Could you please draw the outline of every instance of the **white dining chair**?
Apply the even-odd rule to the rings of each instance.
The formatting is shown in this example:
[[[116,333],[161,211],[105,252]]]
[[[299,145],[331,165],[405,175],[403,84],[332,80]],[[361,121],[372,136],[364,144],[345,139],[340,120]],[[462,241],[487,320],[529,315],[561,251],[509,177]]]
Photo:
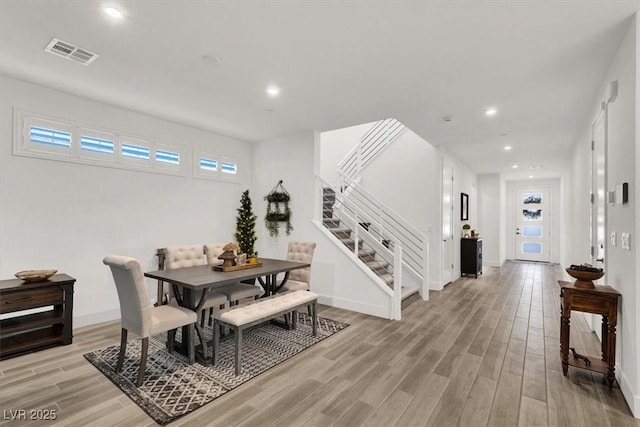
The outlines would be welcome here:
[[[168,349],[172,352],[176,329],[187,325],[191,330],[192,337],[194,327],[198,329],[196,313],[186,308],[172,305],[161,305],[154,307],[150,300],[148,288],[139,261],[130,257],[111,255],[103,258],[103,263],[110,267],[117,290],[120,303],[121,323],[121,344],[115,371],[119,373],[122,369],[127,343],[128,332],[132,332],[142,338],[142,344],[139,368],[135,387],[141,386],[146,368],[148,349],[148,340],[150,336],[167,331]],[[194,342],[189,342],[188,347],[188,353],[189,363],[193,364],[195,359],[194,350]],[[202,332],[200,329],[199,333],[205,354],[207,350],[207,342],[202,340]]]
[[[290,241],[288,245],[287,260],[311,264],[312,263],[314,251],[316,247],[316,242]],[[310,290],[311,267],[307,267],[307,268],[292,270],[287,281],[279,291],[280,293],[299,290]]]
[[[173,246],[164,248],[164,267],[168,270],[187,267],[206,265],[205,257],[202,245],[183,245],[181,246]],[[227,301],[227,296],[216,291],[208,290],[202,309],[199,314],[201,327],[204,327],[204,320],[206,316],[206,309],[225,308]],[[177,304],[172,287],[170,285],[170,294],[172,303]],[[202,291],[195,293],[195,304],[199,302],[202,296]]]

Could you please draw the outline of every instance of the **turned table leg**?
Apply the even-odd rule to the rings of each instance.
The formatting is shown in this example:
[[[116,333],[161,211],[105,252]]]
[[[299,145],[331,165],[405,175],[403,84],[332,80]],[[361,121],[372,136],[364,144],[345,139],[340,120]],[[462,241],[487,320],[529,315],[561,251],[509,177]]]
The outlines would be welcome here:
[[[561,353],[561,358],[563,373],[566,376],[568,372],[568,359],[569,347],[570,325],[570,310],[566,310],[563,308],[561,308],[561,324],[560,339],[561,347],[560,351]]]
[[[612,387],[615,379],[615,346],[616,326],[614,325],[608,324],[607,330],[606,345],[606,361],[608,365],[607,370],[607,379],[609,387]],[[603,336],[603,343],[605,340]]]

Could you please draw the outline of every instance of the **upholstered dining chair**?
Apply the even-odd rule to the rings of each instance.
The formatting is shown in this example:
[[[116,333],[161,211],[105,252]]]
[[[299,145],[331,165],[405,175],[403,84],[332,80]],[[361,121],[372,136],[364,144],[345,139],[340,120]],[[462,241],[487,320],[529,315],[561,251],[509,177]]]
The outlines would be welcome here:
[[[167,269],[173,269],[203,265],[207,265],[202,245],[183,245],[164,248],[164,267]],[[227,301],[227,296],[218,292],[217,291],[208,291],[207,295],[200,314],[200,323],[203,328],[207,309],[219,308],[226,305]],[[170,294],[172,303],[176,304],[172,287],[170,287]],[[196,303],[200,300],[202,293],[197,291],[195,298]]]
[[[216,292],[225,295],[230,304],[231,305],[236,304],[241,300],[250,298],[255,299],[259,298],[265,291],[259,286],[243,283],[234,283],[236,284],[229,285],[216,289]],[[204,245],[204,253],[206,254],[207,262],[211,266],[222,264],[222,260],[218,260],[218,256],[224,252],[222,248],[225,244],[214,243]]]
[[[199,329],[196,313],[186,308],[170,305],[161,305],[154,307],[150,300],[149,291],[139,261],[130,257],[110,255],[103,259],[103,263],[110,267],[117,290],[120,303],[121,321],[121,340],[120,349],[115,371],[120,372],[122,368],[126,349],[128,332],[132,332],[142,338],[142,348],[136,386],[141,387],[146,367],[149,337],[160,332],[168,331],[168,343],[169,351],[172,351],[175,332],[178,327],[186,326]],[[194,345],[192,341],[188,346],[188,356],[190,364],[194,364]],[[201,343],[206,352],[207,347],[206,340]],[[202,340],[202,333],[200,329],[199,333]]]
[[[316,242],[291,241],[288,245],[287,260],[291,261],[300,262],[311,264],[316,246]],[[308,268],[292,270],[286,283],[279,291],[280,293],[299,290],[310,290],[310,285],[311,267],[306,267]]]

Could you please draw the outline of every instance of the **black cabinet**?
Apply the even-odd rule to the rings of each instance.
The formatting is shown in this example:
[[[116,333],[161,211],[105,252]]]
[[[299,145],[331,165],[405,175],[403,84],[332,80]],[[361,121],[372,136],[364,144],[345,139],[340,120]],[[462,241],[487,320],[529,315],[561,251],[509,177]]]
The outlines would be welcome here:
[[[468,238],[461,238],[461,275],[474,275],[477,279],[478,274],[482,274],[482,239]]]

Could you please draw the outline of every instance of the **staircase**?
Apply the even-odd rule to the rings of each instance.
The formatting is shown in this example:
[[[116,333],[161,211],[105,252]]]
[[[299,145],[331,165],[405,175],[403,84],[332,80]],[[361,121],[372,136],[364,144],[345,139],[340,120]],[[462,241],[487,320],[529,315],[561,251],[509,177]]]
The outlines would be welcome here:
[[[340,219],[336,212],[336,193],[334,189],[323,185],[322,192],[322,224],[345,246],[351,251],[355,253],[357,244],[357,257],[361,263],[374,273],[382,282],[393,291],[395,287],[394,266],[384,258],[389,259],[389,255],[383,256],[381,251],[393,252],[393,243],[388,239],[377,239],[381,242],[378,251],[357,236],[367,234],[372,235],[375,227],[369,222],[354,222],[353,225],[349,225]],[[401,309],[405,308],[420,297],[418,288],[401,286]],[[354,230],[357,226],[359,230]]]

